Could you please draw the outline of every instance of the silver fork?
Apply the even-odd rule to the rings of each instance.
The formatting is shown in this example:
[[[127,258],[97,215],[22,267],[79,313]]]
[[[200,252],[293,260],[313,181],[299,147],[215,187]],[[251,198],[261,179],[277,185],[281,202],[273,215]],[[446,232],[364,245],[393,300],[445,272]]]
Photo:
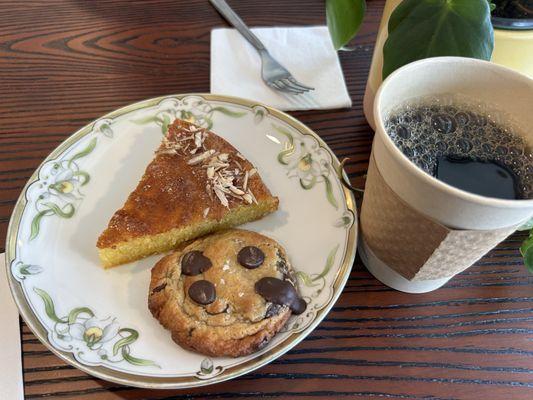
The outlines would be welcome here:
[[[271,56],[264,45],[242,20],[224,0],[210,0],[211,3],[228,22],[235,27],[244,38],[248,40],[261,56],[262,66],[262,79],[269,87],[286,93],[295,94],[301,94],[315,89],[300,83],[294,78],[290,72]]]

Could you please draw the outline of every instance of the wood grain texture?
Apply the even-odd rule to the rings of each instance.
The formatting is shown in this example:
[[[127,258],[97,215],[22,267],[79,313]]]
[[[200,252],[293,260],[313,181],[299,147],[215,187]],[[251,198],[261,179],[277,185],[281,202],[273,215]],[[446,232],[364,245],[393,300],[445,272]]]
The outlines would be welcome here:
[[[516,234],[436,293],[408,295],[391,290],[372,278],[357,259],[345,291],[327,318],[304,342],[272,364],[231,382],[185,391],[151,391],[126,387],[98,380],[63,363],[41,345],[22,322],[24,380],[27,399],[113,400],[118,399],[243,399],[254,397],[289,399],[356,398],[425,399],[533,399],[533,280],[524,269],[517,249],[524,235]],[[147,98],[173,93],[208,92],[210,29],[226,25],[206,0],[174,1],[43,0],[19,2],[2,0],[0,18],[0,236],[2,249],[10,213],[27,178],[50,151],[75,130],[103,114],[124,105]],[[368,1],[368,15],[356,41],[357,51],[339,54],[354,106],[349,110],[292,112],[323,137],[339,157],[351,157],[347,169],[353,184],[362,187],[373,134],[362,115],[362,98],[383,1]],[[324,2],[314,0],[228,1],[251,26],[324,24]]]

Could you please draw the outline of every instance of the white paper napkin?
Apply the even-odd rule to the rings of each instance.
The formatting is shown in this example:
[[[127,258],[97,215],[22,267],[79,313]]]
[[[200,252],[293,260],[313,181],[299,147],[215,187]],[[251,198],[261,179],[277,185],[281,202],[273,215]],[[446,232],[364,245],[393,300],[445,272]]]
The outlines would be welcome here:
[[[23,400],[24,396],[23,385],[22,368],[20,334],[19,319],[19,314],[11,295],[6,276],[5,261],[4,253],[0,253],[0,323],[3,339],[0,343],[0,368],[3,372],[0,375],[0,400]]]
[[[290,71],[298,81],[308,86],[315,87],[314,91],[301,95],[284,94],[268,87],[261,78],[261,59],[256,50],[234,29],[214,29],[211,33],[211,93],[230,95],[251,99],[284,110],[329,109],[350,107],[352,103],[347,90],[337,54],[330,39],[327,27],[323,26],[315,27],[290,27],[256,28],[252,30],[264,44],[274,58]]]

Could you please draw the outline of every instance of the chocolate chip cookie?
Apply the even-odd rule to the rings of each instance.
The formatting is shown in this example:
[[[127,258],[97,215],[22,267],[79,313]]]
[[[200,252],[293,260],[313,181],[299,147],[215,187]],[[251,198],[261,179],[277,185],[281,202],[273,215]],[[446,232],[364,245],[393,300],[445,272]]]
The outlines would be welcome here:
[[[227,356],[236,357],[249,354],[262,348],[283,326],[292,314],[301,314],[307,305],[296,290],[296,281],[284,250],[276,241],[254,232],[234,229],[198,239],[160,260],[153,268],[149,294],[149,309],[165,328],[170,330],[174,341],[184,347],[211,356]]]

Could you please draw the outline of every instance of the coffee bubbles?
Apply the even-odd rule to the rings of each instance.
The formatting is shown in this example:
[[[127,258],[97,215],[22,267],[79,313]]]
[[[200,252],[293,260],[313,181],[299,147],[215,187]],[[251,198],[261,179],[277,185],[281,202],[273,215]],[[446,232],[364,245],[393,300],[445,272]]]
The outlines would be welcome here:
[[[386,119],[385,128],[388,134],[399,149],[415,164],[427,173],[437,177],[439,161],[446,157],[455,160],[483,163],[491,163],[511,172],[516,188],[516,198],[527,199],[533,198],[533,155],[532,150],[523,138],[517,134],[511,123],[501,122],[502,117],[495,118],[485,107],[477,105],[473,106],[463,101],[455,102],[438,98],[430,98],[412,102],[391,112]]]

